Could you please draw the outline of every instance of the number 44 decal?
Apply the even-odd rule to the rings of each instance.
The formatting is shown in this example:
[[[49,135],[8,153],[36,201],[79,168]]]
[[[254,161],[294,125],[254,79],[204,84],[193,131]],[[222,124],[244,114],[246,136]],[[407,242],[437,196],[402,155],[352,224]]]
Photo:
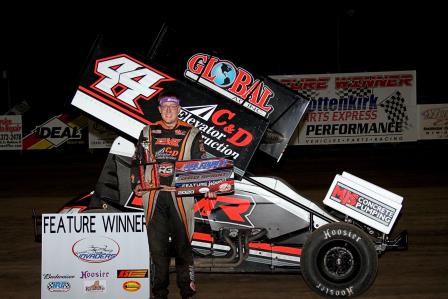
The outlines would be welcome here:
[[[112,99],[126,105],[127,107],[142,113],[140,106],[137,102],[140,99],[148,100],[152,98],[161,91],[161,88],[156,86],[163,81],[174,81],[174,79],[163,73],[125,54],[98,59],[95,64],[94,72],[100,77],[96,82],[91,85],[91,88]]]

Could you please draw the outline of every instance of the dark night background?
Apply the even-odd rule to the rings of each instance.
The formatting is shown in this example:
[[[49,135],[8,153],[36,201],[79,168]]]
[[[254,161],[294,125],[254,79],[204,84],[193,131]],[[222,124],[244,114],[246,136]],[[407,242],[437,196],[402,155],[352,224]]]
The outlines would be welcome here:
[[[0,115],[7,111],[9,106],[27,100],[32,109],[24,115],[24,136],[30,129],[56,115],[76,108],[69,105],[91,46],[99,32],[126,48],[147,51],[165,20],[178,29],[180,37],[174,49],[180,51],[194,42],[258,74],[312,74],[350,72],[417,70],[417,103],[448,103],[446,79],[448,44],[446,4],[432,4],[428,1],[379,1],[357,1],[355,6],[343,1],[320,2],[304,7],[304,1],[215,2],[200,3],[189,1],[182,7],[181,2],[165,1],[166,7],[156,7],[157,2],[110,1],[102,6],[92,0],[87,3],[66,1],[3,2],[0,12]],[[297,146],[288,147],[279,163],[258,150],[248,170],[256,175],[280,177],[305,197],[322,207],[322,201],[335,175],[346,171],[404,197],[403,213],[393,235],[404,229],[409,231],[409,250],[405,252],[391,252],[380,257],[378,274],[374,286],[361,298],[448,298],[448,286],[446,276],[448,272],[448,171],[448,139],[398,143]],[[0,151],[0,220],[4,242],[0,246],[0,298],[39,298],[41,283],[41,244],[35,242],[30,209],[36,208],[38,213],[56,212],[72,198],[91,191],[98,180],[109,150],[92,150],[68,147],[45,151]],[[245,274],[198,274],[200,298],[318,298],[297,275],[256,275]],[[173,276],[170,294],[177,294]]]
[[[3,11],[3,27],[0,57],[1,70],[0,113],[6,112],[9,106],[25,100],[31,105],[30,116],[40,115],[44,121],[51,116],[69,109],[68,105],[90,48],[98,33],[102,33],[124,47],[140,50],[144,54],[150,47],[165,20],[182,33],[178,43],[179,50],[192,41],[198,41],[207,47],[255,72],[268,75],[279,74],[301,74],[378,71],[416,70],[418,103],[442,103],[448,100],[444,86],[444,71],[448,66],[446,56],[448,52],[446,28],[447,22],[444,9],[424,3],[420,5],[405,3],[391,7],[384,3],[376,2],[368,5],[316,5],[310,8],[266,7],[264,11],[249,10],[243,13],[235,11],[230,7],[213,10],[203,6],[184,9],[178,7],[175,12],[166,9],[144,8],[137,12],[118,7],[104,11],[74,5],[61,8],[27,7],[24,11],[20,8]]]

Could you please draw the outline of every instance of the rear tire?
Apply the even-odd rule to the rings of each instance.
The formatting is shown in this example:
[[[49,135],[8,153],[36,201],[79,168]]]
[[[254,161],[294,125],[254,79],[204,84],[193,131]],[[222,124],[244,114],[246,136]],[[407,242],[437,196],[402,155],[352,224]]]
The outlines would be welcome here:
[[[373,283],[376,277],[378,266],[378,256],[373,243],[368,235],[360,229],[352,225],[345,223],[333,223],[322,226],[312,233],[305,243],[302,251],[301,262],[301,269],[303,278],[309,287],[321,296],[334,297],[351,297],[358,296],[368,290]]]

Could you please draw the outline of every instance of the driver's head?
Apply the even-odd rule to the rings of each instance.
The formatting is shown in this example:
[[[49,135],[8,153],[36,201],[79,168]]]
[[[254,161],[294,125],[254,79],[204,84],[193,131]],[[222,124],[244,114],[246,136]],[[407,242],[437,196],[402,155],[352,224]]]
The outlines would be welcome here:
[[[174,93],[164,93],[159,95],[159,104],[158,108],[161,115],[162,119],[167,125],[171,125],[176,123],[178,119],[178,115],[180,111],[180,100],[178,96]]]

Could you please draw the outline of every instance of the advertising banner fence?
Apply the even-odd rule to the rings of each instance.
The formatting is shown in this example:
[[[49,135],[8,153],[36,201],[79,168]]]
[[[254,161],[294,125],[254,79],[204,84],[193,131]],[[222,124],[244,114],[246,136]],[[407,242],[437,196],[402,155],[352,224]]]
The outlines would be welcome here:
[[[116,133],[105,126],[97,122],[93,121],[89,121],[88,125],[89,147],[90,149],[105,148],[110,148],[115,140],[118,136]]]
[[[398,71],[393,72],[351,73],[308,75],[285,75],[272,77],[310,100],[304,124],[299,130],[298,139],[291,144],[303,145],[398,142],[417,141],[416,84],[416,71]]]
[[[425,140],[428,139],[448,139],[448,104],[427,104],[423,105],[418,105],[419,135],[419,139]]]
[[[0,150],[22,150],[22,115],[4,115],[0,117]]]
[[[88,122],[87,118],[79,114],[63,113],[64,114],[57,115],[53,117],[41,124],[35,126],[33,130],[23,138],[23,150],[36,150],[53,149],[68,145],[73,146],[86,145],[87,141],[87,126]]]

